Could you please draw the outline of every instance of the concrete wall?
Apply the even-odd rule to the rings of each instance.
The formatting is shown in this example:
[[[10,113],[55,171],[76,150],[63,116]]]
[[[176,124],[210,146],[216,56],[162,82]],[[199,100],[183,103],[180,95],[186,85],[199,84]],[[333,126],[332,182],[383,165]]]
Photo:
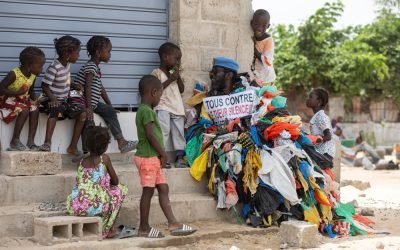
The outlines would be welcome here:
[[[209,83],[209,72],[212,66],[212,59],[217,56],[224,56],[232,58],[238,61],[240,65],[240,72],[249,72],[253,56],[253,44],[251,38],[252,34],[250,26],[250,21],[252,16],[252,12],[251,0],[171,0],[170,13],[170,41],[179,45],[182,51],[182,76],[184,79],[186,89],[184,95],[184,100],[192,95],[192,90],[196,81],[201,81]]]
[[[52,152],[58,152],[66,155],[66,151],[71,139],[73,130],[74,120],[68,120],[58,121],[52,139]],[[128,112],[120,112],[118,117],[124,137],[128,140],[137,140],[137,134],[135,122],[136,113]],[[0,128],[1,148],[4,152],[8,147],[12,137],[15,122],[8,124],[0,121]],[[44,114],[40,114],[39,123],[35,139],[35,143],[40,146],[44,141],[46,129],[47,116]],[[110,153],[114,153],[119,152],[117,142],[112,139],[107,152]],[[28,130],[28,121],[25,125],[21,134],[21,142],[25,144],[27,140]],[[96,125],[106,126],[106,123],[99,116],[95,114],[95,121]],[[78,142],[78,147],[81,148],[81,141]]]
[[[196,81],[201,81],[209,83],[209,72],[212,66],[212,59],[217,56],[225,56],[230,57],[238,61],[240,65],[240,72],[249,72],[253,56],[253,44],[251,38],[252,34],[250,26],[250,21],[253,13],[251,4],[251,0],[170,0],[170,29],[169,40],[179,45],[182,50],[182,76],[185,82],[185,87],[184,100],[192,95],[193,87]],[[57,152],[64,153],[69,143],[72,133],[73,121],[66,120],[58,123],[53,138],[52,151]],[[135,114],[131,113],[120,113],[118,117],[125,137],[127,139],[136,139]],[[6,150],[12,135],[14,124],[7,125],[0,121],[0,135],[2,150]],[[46,126],[46,117],[41,114],[36,140],[37,145],[43,143]],[[117,144],[113,140],[109,148],[108,152],[118,152]],[[27,124],[21,135],[22,142],[26,144],[27,130]],[[102,119],[96,118],[98,124]]]
[[[376,145],[388,145],[386,146],[392,145],[396,143],[400,143],[400,123],[381,123],[368,122],[364,123],[342,123],[338,125],[343,129],[343,133],[345,137],[351,139],[355,139],[358,135],[359,131],[363,130],[364,132],[369,133],[375,133]]]

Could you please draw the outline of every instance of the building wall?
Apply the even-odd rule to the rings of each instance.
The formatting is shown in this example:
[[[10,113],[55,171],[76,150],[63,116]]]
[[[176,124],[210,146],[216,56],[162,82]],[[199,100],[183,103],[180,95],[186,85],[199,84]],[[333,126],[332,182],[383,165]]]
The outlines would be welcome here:
[[[100,64],[102,75],[102,81],[113,104],[118,107],[124,107],[139,106],[138,85],[140,78],[159,65],[159,60],[157,52],[160,45],[168,39],[168,0],[150,0],[142,1],[120,0],[116,1],[98,0],[63,0],[41,1],[30,0],[18,1],[0,0],[0,78],[4,77],[11,69],[19,65],[18,55],[27,46],[36,46],[43,50],[47,60],[44,67],[44,71],[56,56],[53,40],[67,34],[78,38],[82,43],[82,49],[79,60],[70,66],[73,78],[82,66],[88,60],[86,48],[87,41],[94,35],[105,35],[111,40],[113,46],[112,55],[110,62]],[[43,74],[36,80],[36,91],[41,92],[40,86]]]
[[[170,0],[170,30],[169,37],[170,41],[179,45],[182,51],[182,76],[185,82],[185,87],[184,100],[191,96],[193,87],[197,80],[209,83],[209,72],[212,67],[212,59],[217,56],[224,56],[232,58],[238,61],[240,65],[240,72],[249,72],[253,56],[253,44],[251,38],[252,34],[250,26],[250,22],[252,15],[252,11],[251,0]]]
[[[253,56],[253,44],[251,38],[252,34],[250,26],[250,22],[252,15],[252,11],[251,0],[170,0],[169,26],[169,40],[177,44],[181,47],[183,53],[182,64],[182,76],[185,81],[185,88],[184,99],[191,96],[193,87],[196,81],[203,81],[209,83],[209,71],[211,70],[213,57],[220,56],[225,56],[230,57],[238,61],[240,65],[240,72],[250,71],[250,66]],[[72,134],[73,121],[59,121],[57,125],[53,138],[52,151],[66,153],[66,149]],[[126,139],[137,139],[136,128],[134,123],[135,113],[125,112],[118,114],[121,126]],[[0,134],[2,149],[4,150],[8,147],[12,132],[14,127],[14,123],[9,124],[1,123],[0,128]],[[45,115],[41,115],[40,122],[35,142],[39,145],[43,143],[45,131],[45,123],[46,119]],[[25,144],[27,135],[28,125],[26,124],[21,135],[21,139]],[[116,144],[114,140],[109,147],[108,152],[119,152]],[[101,119],[97,118],[97,123],[101,122]]]

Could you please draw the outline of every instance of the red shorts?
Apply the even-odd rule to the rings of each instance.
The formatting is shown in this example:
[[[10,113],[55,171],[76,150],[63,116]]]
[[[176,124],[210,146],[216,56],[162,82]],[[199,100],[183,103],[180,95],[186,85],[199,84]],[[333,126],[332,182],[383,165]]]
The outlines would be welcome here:
[[[161,169],[161,163],[159,158],[157,157],[144,158],[144,157],[135,156],[134,161],[136,165],[139,172],[142,187],[154,187],[159,184],[165,184],[167,183],[166,178],[164,172],[165,171]]]

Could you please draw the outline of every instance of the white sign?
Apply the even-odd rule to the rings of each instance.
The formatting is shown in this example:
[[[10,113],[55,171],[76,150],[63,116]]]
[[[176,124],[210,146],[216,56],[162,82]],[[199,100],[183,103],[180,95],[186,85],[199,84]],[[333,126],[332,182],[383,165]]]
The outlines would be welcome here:
[[[226,119],[229,120],[249,115],[253,113],[254,106],[257,98],[255,93],[252,89],[248,91],[246,91],[234,94],[210,97],[205,98],[203,101],[207,112],[213,120],[214,122],[219,124],[225,121]]]

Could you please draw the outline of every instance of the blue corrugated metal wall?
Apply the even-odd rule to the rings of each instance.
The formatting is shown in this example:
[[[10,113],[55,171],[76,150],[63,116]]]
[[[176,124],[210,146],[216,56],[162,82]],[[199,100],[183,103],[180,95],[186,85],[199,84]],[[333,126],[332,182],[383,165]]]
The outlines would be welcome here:
[[[6,1],[0,0],[0,77],[2,78],[14,67],[18,66],[18,57],[21,50],[28,45],[37,46],[45,52],[47,59],[45,69],[54,58],[55,54],[53,39],[67,34],[79,38],[83,44],[79,61],[70,68],[73,78],[82,64],[86,62],[88,58],[86,53],[85,44],[92,35],[105,35],[111,39],[113,46],[112,56],[109,63],[100,65],[103,75],[103,82],[113,103],[117,106],[138,106],[138,82],[142,75],[150,73],[152,69],[158,65],[157,48],[168,39],[168,0],[117,0],[113,1],[105,0],[71,0],[67,1],[57,0],[20,0]],[[41,77],[36,81],[36,86],[40,87]]]

